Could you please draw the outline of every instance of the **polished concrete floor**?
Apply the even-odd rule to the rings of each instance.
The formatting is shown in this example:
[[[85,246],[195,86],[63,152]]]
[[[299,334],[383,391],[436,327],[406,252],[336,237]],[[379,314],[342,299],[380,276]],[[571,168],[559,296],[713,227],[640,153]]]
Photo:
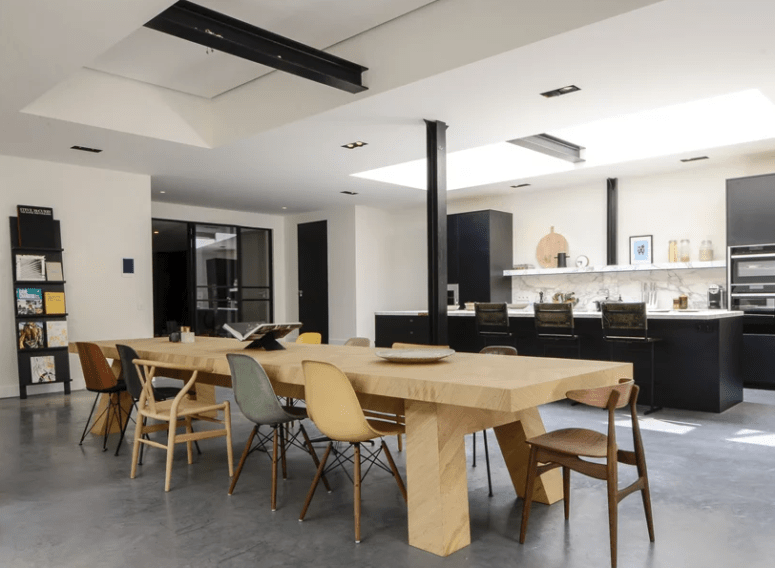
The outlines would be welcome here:
[[[478,468],[468,467],[472,545],[444,559],[408,546],[405,506],[390,475],[374,470],[363,484],[363,543],[353,543],[352,486],[342,472],[331,475],[334,492],[318,491],[304,523],[297,519],[315,468],[308,456],[296,450],[289,459],[289,479],[280,483],[277,512],[269,508],[270,466],[266,454],[252,454],[233,496],[227,496],[228,479],[223,438],[201,442],[203,453],[188,467],[183,446],[178,447],[170,493],[163,492],[164,452],[150,448],[137,479],[129,480],[130,446],[126,441],[119,457],[101,451],[101,440],[90,436],[81,448],[77,443],[93,397],[80,391],[69,396],[45,395],[0,400],[0,567],[170,567],[313,566],[317,568],[347,566],[475,567],[609,567],[607,514],[604,483],[578,475],[573,476],[571,520],[566,524],[561,506],[534,505],[526,545],[517,542],[522,503],[515,496],[493,434],[489,433],[495,496],[489,499],[480,439]],[[765,567],[775,566],[775,393],[746,390],[746,402],[720,415],[664,410],[642,420],[655,517],[656,543],[649,543],[641,502],[636,494],[620,503],[619,566],[624,568]],[[605,413],[561,402],[541,409],[548,430],[578,424],[604,429]],[[235,465],[251,426],[236,410],[234,420]],[[620,440],[630,440],[626,426],[619,428]],[[401,470],[405,456],[394,451]],[[472,446],[468,436],[469,466]]]

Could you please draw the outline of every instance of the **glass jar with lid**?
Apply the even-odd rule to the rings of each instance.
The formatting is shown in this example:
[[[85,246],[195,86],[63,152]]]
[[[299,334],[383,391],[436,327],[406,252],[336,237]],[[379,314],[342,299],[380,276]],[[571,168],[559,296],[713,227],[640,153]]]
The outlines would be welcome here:
[[[713,261],[713,247],[711,239],[706,239],[701,242],[699,253],[699,261]]]
[[[679,247],[679,260],[682,262],[690,262],[690,241],[687,239],[681,239]]]
[[[668,261],[672,263],[674,262],[678,262],[678,242],[675,240],[670,240],[669,242]]]

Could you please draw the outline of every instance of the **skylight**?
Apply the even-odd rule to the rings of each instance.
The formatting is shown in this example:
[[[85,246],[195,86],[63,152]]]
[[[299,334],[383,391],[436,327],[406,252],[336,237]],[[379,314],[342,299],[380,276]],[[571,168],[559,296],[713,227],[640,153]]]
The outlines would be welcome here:
[[[574,169],[574,164],[503,142],[451,153],[447,155],[447,186],[449,191],[459,189],[566,171]],[[420,189],[427,189],[426,159],[413,161],[354,174],[352,176]]]
[[[549,132],[552,136],[571,141],[586,148],[586,167],[591,167],[662,156],[686,153],[693,151],[756,141],[775,137],[775,105],[758,90],[754,89],[725,95],[606,119],[578,126]]]

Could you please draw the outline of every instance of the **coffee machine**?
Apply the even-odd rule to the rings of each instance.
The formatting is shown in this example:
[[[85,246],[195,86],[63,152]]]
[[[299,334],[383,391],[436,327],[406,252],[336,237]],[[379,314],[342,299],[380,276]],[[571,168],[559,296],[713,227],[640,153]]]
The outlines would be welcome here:
[[[710,285],[708,289],[708,309],[724,309],[725,307],[726,296],[724,292],[724,288],[719,285]]]

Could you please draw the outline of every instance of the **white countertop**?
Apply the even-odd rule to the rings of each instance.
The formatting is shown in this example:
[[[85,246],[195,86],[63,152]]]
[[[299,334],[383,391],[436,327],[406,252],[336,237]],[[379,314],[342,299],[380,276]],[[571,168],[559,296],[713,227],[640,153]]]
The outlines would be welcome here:
[[[721,310],[660,310],[648,311],[648,318],[653,320],[660,319],[678,319],[711,320],[732,317],[742,317],[743,313],[739,311]],[[427,316],[427,310],[409,310],[405,311],[388,311],[374,312],[378,316]],[[533,309],[528,308],[517,310],[509,310],[509,317],[534,317]],[[602,313],[594,311],[574,311],[574,318],[600,318]],[[451,317],[474,317],[474,310],[449,310],[447,314]]]

